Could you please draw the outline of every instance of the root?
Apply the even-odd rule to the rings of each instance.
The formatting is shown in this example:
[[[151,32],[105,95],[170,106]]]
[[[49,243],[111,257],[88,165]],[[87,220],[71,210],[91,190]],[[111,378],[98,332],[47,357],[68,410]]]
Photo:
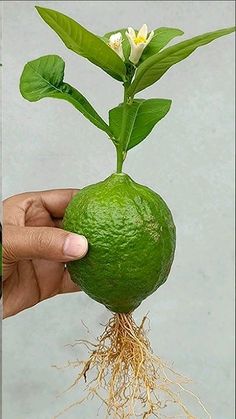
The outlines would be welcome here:
[[[198,397],[184,387],[190,380],[177,373],[159,358],[153,354],[144,330],[145,316],[139,326],[136,325],[131,314],[114,314],[106,326],[104,331],[96,345],[84,340],[78,341],[73,346],[80,343],[85,345],[91,352],[89,359],[85,362],[78,360],[69,363],[66,365],[82,369],[71,386],[66,391],[75,387],[83,378],[86,384],[85,396],[82,400],[76,401],[53,418],[57,418],[70,409],[95,396],[102,401],[106,408],[106,418],[120,419],[143,418],[180,418],[194,419],[198,418],[191,413],[181,399],[181,394],[188,394],[194,397],[203,409],[205,416],[211,418],[209,414]],[[88,373],[94,377],[87,383]],[[167,409],[171,411],[171,416],[167,416]],[[175,407],[175,417],[172,413]]]

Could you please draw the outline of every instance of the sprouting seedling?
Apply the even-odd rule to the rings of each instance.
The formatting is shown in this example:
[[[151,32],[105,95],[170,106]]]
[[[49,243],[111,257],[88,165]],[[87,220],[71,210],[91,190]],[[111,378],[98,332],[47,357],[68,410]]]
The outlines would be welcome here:
[[[63,99],[69,102],[97,127],[106,133],[117,149],[117,171],[102,182],[83,188],[68,205],[63,220],[63,229],[85,235],[89,244],[89,251],[83,259],[68,262],[67,267],[73,281],[92,298],[107,307],[113,314],[97,344],[82,341],[90,351],[90,358],[85,362],[78,360],[69,364],[76,368],[84,365],[74,382],[73,387],[84,377],[85,381],[89,371],[95,375],[86,384],[84,400],[95,395],[106,404],[108,418],[129,418],[138,417],[145,419],[155,417],[161,418],[163,410],[169,404],[189,419],[195,419],[180,397],[181,392],[192,395],[184,386],[186,381],[153,354],[144,329],[145,317],[138,327],[131,315],[142,301],[158,289],[167,279],[174,257],[176,235],[174,221],[168,206],[158,194],[150,189],[133,181],[127,174],[122,173],[122,166],[129,150],[144,140],[155,126],[169,111],[171,104],[169,99],[146,99],[136,98],[136,94],[155,83],[175,64],[187,57],[197,48],[234,31],[234,28],[228,28],[198,36],[168,47],[168,43],[176,37],[183,35],[181,30],[174,28],[160,28],[149,31],[145,23],[138,32],[131,27],[110,32],[101,37],[94,35],[70,18],[53,10],[37,7],[38,12],[44,20],[59,36],[67,47],[92,62],[123,85],[124,95],[122,103],[109,111],[109,122],[104,121],[82,94],[64,80],[64,61],[60,56],[48,55],[27,63],[20,80],[21,94],[30,101],[37,101],[45,97]],[[197,397],[205,415],[210,416]],[[74,403],[63,411],[77,405],[82,401]]]
[[[146,23],[138,32],[131,28],[116,30],[106,34],[101,37],[92,33],[72,19],[56,11],[36,6],[36,8],[41,17],[58,35],[68,48],[87,59],[92,63],[99,67],[123,85],[124,91],[124,97],[122,103],[109,111],[109,123],[104,121],[94,108],[80,92],[64,81],[64,72],[65,64],[62,58],[56,55],[47,55],[27,63],[22,74],[20,82],[20,91],[24,98],[33,102],[47,97],[63,99],[69,102],[97,127],[105,132],[115,145],[117,152],[117,173],[121,172],[128,151],[145,139],[159,121],[166,116],[170,109],[171,99],[135,99],[136,94],[158,81],[171,67],[189,56],[199,47],[205,45],[218,38],[233,32],[236,27],[231,27],[200,35],[168,47],[168,43],[175,38],[183,35],[183,31],[175,28],[162,27],[149,32]]]

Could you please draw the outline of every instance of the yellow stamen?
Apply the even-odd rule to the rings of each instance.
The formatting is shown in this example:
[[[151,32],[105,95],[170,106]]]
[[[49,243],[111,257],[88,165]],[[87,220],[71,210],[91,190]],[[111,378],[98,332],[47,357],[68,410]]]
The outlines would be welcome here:
[[[117,49],[119,48],[120,44],[120,42],[118,41],[112,41],[114,42],[110,42],[109,45],[114,48]]]
[[[134,41],[136,45],[140,44],[141,43],[145,43],[146,42],[146,38],[141,36],[138,36],[134,38]]]

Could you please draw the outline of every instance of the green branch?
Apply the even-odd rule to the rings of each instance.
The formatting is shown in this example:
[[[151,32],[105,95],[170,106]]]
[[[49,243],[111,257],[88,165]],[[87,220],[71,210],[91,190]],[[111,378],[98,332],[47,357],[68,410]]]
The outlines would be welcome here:
[[[125,150],[126,130],[128,119],[129,111],[129,107],[132,103],[133,97],[132,98],[127,95],[127,91],[130,84],[126,83],[128,84],[124,84],[124,102],[121,127],[121,130],[116,149],[117,149],[117,173],[122,173],[123,162],[124,162],[126,154]]]

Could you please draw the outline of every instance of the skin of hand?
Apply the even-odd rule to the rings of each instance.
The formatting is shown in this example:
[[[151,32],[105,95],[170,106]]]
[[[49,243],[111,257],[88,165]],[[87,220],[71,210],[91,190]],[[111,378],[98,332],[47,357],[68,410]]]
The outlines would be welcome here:
[[[59,294],[79,291],[79,287],[72,282],[68,271],[65,267],[65,263],[69,261],[82,258],[87,253],[88,243],[85,237],[72,233],[67,232],[61,229],[61,222],[66,208],[71,199],[79,191],[70,189],[62,189],[39,192],[32,192],[16,195],[7,199],[3,203],[3,317],[9,317],[44,300]]]

